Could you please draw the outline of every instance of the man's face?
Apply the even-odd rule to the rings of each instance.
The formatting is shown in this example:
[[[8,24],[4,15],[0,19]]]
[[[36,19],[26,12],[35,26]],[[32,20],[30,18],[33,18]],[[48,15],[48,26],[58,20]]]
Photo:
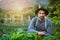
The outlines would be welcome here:
[[[41,10],[38,12],[38,16],[40,19],[44,19],[45,15],[45,11]]]

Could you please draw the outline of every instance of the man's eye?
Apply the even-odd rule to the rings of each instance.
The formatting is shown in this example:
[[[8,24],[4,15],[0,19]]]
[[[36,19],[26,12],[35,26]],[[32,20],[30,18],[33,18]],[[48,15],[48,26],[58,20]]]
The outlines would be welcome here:
[[[40,12],[39,14],[41,14]]]
[[[44,13],[38,13],[41,14],[46,14]]]
[[[41,13],[44,14],[46,13]]]

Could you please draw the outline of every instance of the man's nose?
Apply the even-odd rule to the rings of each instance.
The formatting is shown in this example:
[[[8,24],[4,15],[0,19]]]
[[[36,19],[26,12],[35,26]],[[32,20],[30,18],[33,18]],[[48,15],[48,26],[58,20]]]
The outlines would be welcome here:
[[[39,14],[42,16],[43,16],[43,14]]]

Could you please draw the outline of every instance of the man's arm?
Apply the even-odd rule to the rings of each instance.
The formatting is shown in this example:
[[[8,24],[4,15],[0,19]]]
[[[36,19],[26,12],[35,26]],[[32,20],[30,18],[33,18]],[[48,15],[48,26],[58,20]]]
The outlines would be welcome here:
[[[51,20],[48,24],[47,31],[46,29],[46,34],[44,35],[48,36],[52,34],[52,23]]]
[[[29,27],[28,28],[28,32],[31,32],[29,33],[33,32],[38,33],[37,29],[36,31],[35,28],[35,19],[33,18],[30,23]]]

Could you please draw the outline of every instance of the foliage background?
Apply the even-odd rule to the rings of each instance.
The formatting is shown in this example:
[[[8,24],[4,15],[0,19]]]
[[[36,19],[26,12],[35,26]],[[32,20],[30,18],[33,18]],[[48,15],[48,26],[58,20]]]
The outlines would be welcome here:
[[[44,39],[42,37],[37,35],[33,33],[31,34],[27,32],[27,30],[28,26],[26,22],[25,21],[25,25],[23,26],[19,25],[21,24],[17,25],[18,23],[15,24],[3,25],[4,23],[4,15],[6,15],[8,10],[8,13],[14,13],[12,14],[16,13],[20,13],[20,11],[9,10],[1,9],[0,7],[0,40],[38,40],[36,39],[41,40],[43,39],[44,40],[59,40],[60,38],[60,0],[48,0],[49,5],[48,3],[47,7],[45,4],[40,4],[47,9],[48,11],[49,9],[49,15],[48,16],[52,21],[53,24],[52,29],[52,36],[46,37],[44,37]],[[21,11],[22,14],[23,12],[24,17],[25,18],[30,15],[31,19],[35,16],[34,11],[38,8],[38,4],[35,4],[34,6],[26,9],[26,12],[24,9],[24,12]],[[25,13],[27,14],[24,14]],[[8,15],[8,16],[9,16],[10,15]],[[19,28],[20,28],[20,29],[19,30]],[[18,35],[19,35],[19,36],[18,37]],[[22,39],[22,37],[23,37],[23,38]]]

